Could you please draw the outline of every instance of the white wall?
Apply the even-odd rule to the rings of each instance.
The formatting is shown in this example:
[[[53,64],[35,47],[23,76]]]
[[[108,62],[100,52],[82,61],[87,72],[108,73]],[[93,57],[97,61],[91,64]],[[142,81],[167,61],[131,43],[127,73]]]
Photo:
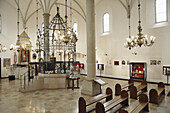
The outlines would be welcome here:
[[[150,81],[156,81],[154,82],[161,81],[166,82],[166,77],[162,73],[162,66],[170,64],[169,42],[170,30],[169,21],[165,23],[161,24],[154,24],[154,0],[142,0],[141,9],[142,26],[144,34],[152,35],[156,37],[155,44],[151,47],[143,47],[129,50],[123,46],[124,42],[126,41],[126,37],[128,37],[128,21],[126,11],[123,7],[118,0],[102,0],[96,4],[96,59],[100,65],[100,63],[105,64],[105,69],[102,75],[105,76],[121,78],[129,78],[129,65],[127,65],[127,60],[139,62],[147,62],[147,80]],[[0,35],[0,42],[4,44],[7,48],[7,52],[3,53],[0,53],[0,58],[11,58],[11,65],[13,62],[13,52],[9,51],[10,44],[15,44],[17,40],[17,12],[16,8],[4,0],[0,0],[0,13],[2,16],[2,32]],[[73,11],[72,23],[77,22],[78,24],[78,35],[77,52],[79,53],[86,54],[87,50],[86,37],[86,23],[79,14]],[[36,22],[35,20],[36,16],[34,14],[30,19],[27,24],[28,28],[26,31],[30,37],[33,45],[35,48],[36,32],[35,33],[36,28],[35,26]],[[132,9],[131,22],[131,29],[132,35],[137,35],[138,18],[137,7],[137,2],[136,0]],[[103,35],[102,18],[107,11],[110,15],[111,24],[110,29],[110,34],[106,35]],[[86,61],[87,61],[86,57],[79,57],[76,59],[85,64],[85,70],[82,70],[82,73],[86,73]],[[150,64],[150,60],[160,60],[162,61],[161,65],[151,66]],[[56,8],[55,5],[52,9],[50,19],[56,14]],[[42,20],[42,12],[40,9],[39,14],[39,26],[41,26]],[[81,9],[76,5],[78,4],[73,3],[73,7],[79,11],[82,15]],[[60,6],[62,16],[64,16],[64,7]],[[114,61],[119,61],[119,66],[114,66]],[[126,65],[122,65],[121,63],[122,59],[126,61]],[[8,76],[4,72],[7,72],[2,69],[3,73],[2,77]],[[85,9],[85,2],[81,1],[82,5],[83,9]],[[21,21],[20,34],[23,30]],[[170,7],[168,14],[170,17]],[[136,51],[137,55],[132,54]],[[99,71],[97,70],[97,74],[99,75]],[[170,6],[170,2],[168,1],[169,6]]]
[[[2,0],[0,2],[0,13],[2,17],[2,33],[0,35],[0,43],[1,43],[7,47],[7,51],[2,53],[0,53],[1,61],[1,65],[2,77],[7,76],[8,73],[7,72],[5,68],[3,68],[3,58],[11,58],[11,65],[13,62],[13,54],[9,49],[9,45],[12,43],[16,42],[17,39],[15,38],[17,37],[16,32],[17,32],[16,28],[18,27],[16,27],[17,23],[16,25],[17,18],[15,9],[11,5],[6,2]],[[6,13],[5,10],[7,9],[8,9]]]
[[[9,74],[3,66],[3,58],[11,58],[11,64],[15,63],[14,62],[13,60],[14,54],[13,56],[14,52],[9,50],[11,44],[13,44],[15,45],[17,41],[17,15],[18,15],[17,11],[17,7],[14,1],[8,0],[0,0],[0,13],[2,17],[2,32],[0,35],[0,43],[1,43],[7,47],[7,51],[3,53],[0,53],[0,57],[2,62],[1,69],[2,67],[2,77],[7,77]],[[73,22],[71,23],[77,22],[78,24],[78,37],[77,48],[77,52],[80,53],[86,54],[86,31],[86,22],[82,19],[83,18],[79,15],[74,11],[73,10],[72,20]],[[35,14],[31,16],[27,23],[27,27],[26,31],[32,43],[32,45],[35,49],[36,37],[37,39],[36,32],[36,14]],[[25,1],[20,1],[20,9],[22,12],[23,16],[25,16],[27,6],[29,1],[23,2]],[[34,0],[31,5],[31,7],[28,11],[28,16],[34,11],[36,10],[36,3]],[[41,30],[41,25],[43,21],[43,17],[42,14],[43,14],[42,10],[39,10],[39,27]],[[50,13],[50,20],[54,17],[57,11],[56,10],[56,6],[53,6],[53,7]],[[65,14],[65,7],[63,6],[59,6],[60,8],[60,12],[62,17],[64,18]],[[20,15],[20,34],[24,31],[22,22],[21,13]],[[80,11],[81,14],[80,8],[78,6],[74,1],[72,4],[73,8],[74,8]],[[82,63],[87,63],[85,62],[87,61],[82,59]],[[70,13],[68,8],[68,16],[70,17]],[[70,18],[68,18],[69,22],[70,20]],[[83,8],[85,7],[84,5]]]
[[[109,55],[105,56],[103,54],[99,55],[97,55],[99,60],[99,63],[105,63],[105,68],[109,66],[109,71],[108,69],[104,71],[103,75],[105,76],[121,78],[129,78],[129,66],[126,61],[126,65],[122,65],[121,62],[123,60],[127,61],[128,60],[136,62],[146,62],[147,64],[147,80],[150,81],[156,82],[161,81],[166,82],[166,79],[164,75],[162,75],[162,66],[165,65],[170,65],[170,54],[168,50],[169,47],[170,49],[169,41],[170,43],[169,32],[170,30],[169,21],[163,24],[159,25],[155,24],[154,19],[155,14],[154,11],[154,0],[145,0],[141,1],[141,12],[142,26],[143,30],[142,33],[144,34],[148,34],[148,37],[152,35],[156,37],[155,44],[151,47],[143,47],[130,50],[129,51],[126,47],[125,49],[123,43],[126,41],[126,37],[128,37],[128,22],[126,10],[124,8],[120,3],[118,0],[105,0],[97,4],[96,13],[97,20],[96,25],[97,35],[96,40],[97,38],[97,51],[102,51],[103,53],[107,53]],[[136,36],[137,32],[138,20],[137,5],[137,1],[135,1],[134,5],[131,12],[131,34]],[[111,30],[110,34],[105,36],[102,35],[103,28],[102,25],[102,16],[107,12],[110,14],[111,24],[110,28]],[[150,65],[150,60],[160,60],[162,61],[161,65]],[[114,61],[119,61],[119,66],[114,66]],[[106,63],[110,60],[113,62],[110,64]],[[132,54],[136,51],[137,55]],[[170,5],[170,2],[168,1],[168,5]],[[170,12],[168,12],[169,16]]]

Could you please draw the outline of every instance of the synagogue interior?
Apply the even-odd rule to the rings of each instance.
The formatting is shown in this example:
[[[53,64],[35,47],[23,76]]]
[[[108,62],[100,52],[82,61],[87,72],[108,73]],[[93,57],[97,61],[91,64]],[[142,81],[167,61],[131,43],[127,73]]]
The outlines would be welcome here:
[[[170,57],[170,36],[170,0],[0,0],[0,113],[150,113],[170,113]]]

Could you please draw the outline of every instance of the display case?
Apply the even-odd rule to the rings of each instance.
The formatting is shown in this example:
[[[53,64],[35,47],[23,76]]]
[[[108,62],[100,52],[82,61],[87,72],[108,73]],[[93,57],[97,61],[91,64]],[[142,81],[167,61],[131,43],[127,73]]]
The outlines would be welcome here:
[[[163,66],[163,75],[170,75],[170,66]]]
[[[167,76],[167,83],[169,86],[169,82],[170,70],[170,66],[163,66],[163,75]]]
[[[104,69],[104,64],[98,64],[97,68],[98,67],[97,69],[100,71],[100,77],[101,75],[101,74]]]
[[[147,74],[147,64],[144,62],[130,62],[130,78],[133,79],[137,79],[146,80]]]
[[[80,69],[84,69],[84,63],[80,63]]]

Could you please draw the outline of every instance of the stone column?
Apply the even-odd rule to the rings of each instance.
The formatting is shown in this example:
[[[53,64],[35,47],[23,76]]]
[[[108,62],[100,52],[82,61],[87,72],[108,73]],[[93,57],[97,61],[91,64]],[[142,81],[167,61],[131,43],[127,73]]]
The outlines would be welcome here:
[[[84,94],[94,96],[92,95],[96,95],[100,93],[101,89],[100,90],[101,86],[98,83],[94,82],[94,80],[96,76],[96,59],[95,42],[95,0],[86,0],[86,17],[87,25],[86,23],[87,33],[87,76],[86,80],[83,81],[83,84],[81,92]]]
[[[45,42],[44,45],[44,51],[45,51],[44,55],[44,59],[45,61],[49,61],[50,57],[49,59],[49,51],[50,53],[49,48],[49,38],[48,34],[46,34],[44,42]],[[44,33],[47,33],[47,29],[49,25],[49,20],[50,14],[49,13],[45,13],[43,14],[44,24]]]
[[[95,0],[86,0],[87,4],[86,2],[86,8],[87,24],[86,28],[87,32],[87,76],[89,80],[94,80],[94,79],[96,76],[96,58],[95,43]]]

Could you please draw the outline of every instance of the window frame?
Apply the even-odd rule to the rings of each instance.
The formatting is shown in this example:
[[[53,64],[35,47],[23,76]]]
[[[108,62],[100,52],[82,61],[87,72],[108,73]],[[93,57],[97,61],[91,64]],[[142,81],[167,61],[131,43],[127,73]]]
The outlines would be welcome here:
[[[168,22],[168,0],[166,0],[166,20],[165,21],[161,21],[157,22],[157,18],[156,7],[156,1],[158,0],[155,0],[155,21],[156,25],[158,23]]]
[[[110,31],[110,14],[107,12],[103,14],[103,33],[109,33]],[[108,31],[104,31],[104,18],[105,14],[108,14],[109,16],[109,30]]]
[[[73,24],[73,31],[77,36],[78,34],[78,24],[79,23],[75,22]],[[75,33],[74,29],[74,25],[77,24],[77,31]]]

